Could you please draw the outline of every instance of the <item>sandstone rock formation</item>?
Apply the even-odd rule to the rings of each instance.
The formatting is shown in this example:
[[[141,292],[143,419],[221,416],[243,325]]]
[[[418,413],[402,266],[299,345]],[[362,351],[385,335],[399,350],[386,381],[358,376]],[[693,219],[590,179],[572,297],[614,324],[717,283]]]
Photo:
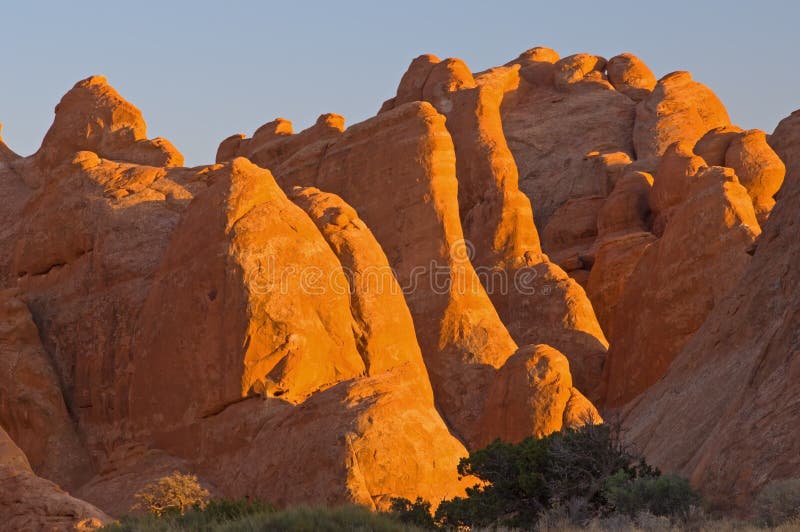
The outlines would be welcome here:
[[[76,152],[83,150],[92,151],[104,158],[154,166],[182,166],[184,157],[166,139],[158,138],[150,140],[146,139],[146,126],[141,113],[137,108],[122,98],[107,82],[103,76],[92,76],[76,84],[64,97],[56,107],[55,122],[45,136],[37,156],[37,162],[47,166],[59,163]]]
[[[138,488],[174,470],[196,473],[215,496],[256,497],[281,505],[357,503],[385,509],[393,497],[439,499],[459,494],[474,481],[457,477],[458,459],[497,438],[514,441],[586,422],[608,412],[623,417],[631,439],[664,470],[688,475],[707,494],[734,492],[739,506],[767,479],[798,473],[795,324],[791,296],[796,287],[793,212],[800,200],[800,112],[784,120],[772,136],[734,126],[715,94],[682,71],[657,79],[643,61],[628,53],[606,59],[586,52],[565,57],[539,46],[500,66],[474,74],[461,59],[415,58],[377,116],[346,128],[341,115],[323,114],[313,126],[295,134],[289,121],[281,118],[221,141],[215,164],[185,169],[181,154],[165,139],[148,139],[142,114],[97,75],[80,82],[64,96],[38,153],[22,158],[0,141],[0,408],[0,513],[12,528],[94,526],[109,518],[98,509],[63,492],[57,485],[115,515],[126,513]]]
[[[616,312],[616,308],[628,279],[638,263],[643,252],[656,238],[650,231],[652,213],[650,209],[649,200],[653,183],[653,177],[645,172],[632,171],[617,181],[613,190],[597,213],[597,237],[590,251],[594,257],[587,284],[587,292],[601,325],[608,336],[613,338],[615,330],[613,323]]]
[[[676,207],[682,204],[687,200],[694,181],[698,173],[705,165],[704,160],[694,154],[690,144],[678,141],[668,147],[659,161],[653,176],[654,180],[652,189],[649,195],[649,205],[653,216],[652,227],[653,232],[659,236],[663,235],[666,226]]]
[[[738,181],[732,170],[721,167],[704,167],[696,176],[688,190],[688,199],[675,209],[661,238],[646,247],[624,287],[614,315],[615,331],[605,367],[607,388],[605,396],[606,406],[618,406],[627,402],[656,382],[666,371],[674,358],[705,320],[709,312],[739,280],[750,259],[749,250],[761,230],[746,190]]]
[[[400,287],[380,246],[365,223],[357,217],[357,213],[338,196],[315,189],[299,187],[292,191],[291,199],[305,210],[317,226],[341,263],[351,297],[351,309],[355,323],[353,327],[359,352],[363,359],[367,374],[374,375],[405,365],[417,376],[413,381],[425,389],[420,392],[432,399],[427,372],[417,340],[412,319]]]
[[[531,435],[541,437],[565,427],[580,426],[588,421],[595,422],[602,420],[592,404],[573,386],[568,361],[561,353],[546,345],[529,345],[520,349],[498,370],[496,378],[489,389],[486,409],[482,424],[487,427],[486,434],[503,434],[507,440],[517,441]],[[492,438],[484,437],[479,446],[485,446],[492,442]],[[519,421],[526,420],[526,424]]]
[[[404,90],[423,63],[431,66],[422,85],[422,97],[446,117],[446,127],[452,138],[455,151],[460,217],[472,264],[477,268],[481,282],[505,326],[518,344],[548,344],[567,354],[578,387],[590,386],[599,379],[607,343],[587,299],[578,286],[542,253],[529,199],[519,190],[517,167],[504,135],[500,112],[501,103],[508,88],[519,85],[518,68],[499,68],[474,76],[462,61],[451,58],[440,62],[435,56],[427,55],[415,59],[401,81],[394,105],[406,98]],[[393,108],[387,104],[383,111]]]
[[[587,62],[575,70],[568,66],[581,60],[575,56],[558,65],[557,55],[537,54],[536,60],[521,69],[519,88],[506,94],[501,109],[502,124],[509,147],[515,158],[519,172],[519,187],[530,199],[534,207],[536,221],[540,230],[546,226],[553,213],[568,200],[587,196],[608,194],[605,183],[586,178],[587,154],[594,152],[609,153],[620,152],[633,156],[633,131],[636,103],[627,96],[614,90],[608,82],[576,77],[578,73],[597,73],[602,64],[596,56],[583,57]],[[573,83],[556,83],[554,71],[571,73]],[[548,78],[539,73],[535,76],[527,75],[530,69],[550,70],[554,73]],[[573,86],[576,90],[565,90]]]
[[[72,497],[52,482],[38,476],[32,470],[24,454],[15,444],[4,430],[0,426],[0,516],[5,530],[44,530],[53,531],[94,530],[112,521],[110,517],[90,504]]]
[[[28,441],[22,419],[37,423],[50,415],[54,434],[75,422],[92,461],[81,470],[82,479],[96,475],[79,493],[121,513],[128,510],[108,500],[130,501],[131,494],[152,479],[153,470],[143,457],[159,454],[162,472],[174,466],[196,471],[220,494],[249,494],[269,500],[293,502],[357,502],[385,507],[392,496],[442,498],[464,490],[454,467],[467,450],[450,433],[436,410],[406,308],[388,321],[400,319],[392,337],[380,337],[387,318],[369,310],[372,303],[364,298],[353,302],[340,260],[306,213],[287,199],[268,172],[243,159],[195,169],[134,163],[148,141],[112,131],[95,131],[82,140],[68,131],[74,121],[57,118],[48,139],[70,138],[72,152],[44,149],[1,170],[9,198],[2,213],[10,222],[0,236],[11,257],[3,263],[2,278],[19,290],[7,304],[14,321],[8,354],[20,359],[18,380],[8,379],[9,393],[38,400],[25,415],[11,411],[5,419]],[[123,118],[121,132],[133,121],[127,117],[130,104],[117,102],[118,94],[93,78],[76,86],[81,99],[68,95],[58,113],[84,117],[99,112]],[[326,480],[297,474],[295,484],[278,483],[312,454],[320,460],[304,470],[320,469]],[[49,378],[30,318],[24,319],[28,306],[58,379]],[[56,463],[41,465],[44,471],[58,471],[73,463],[67,453],[47,457]],[[217,466],[222,461],[253,474],[247,484]],[[376,244],[355,259],[367,267],[383,257]],[[44,380],[25,387],[22,369],[34,364]],[[46,395],[55,380],[63,395],[70,418],[53,398]],[[270,457],[259,467],[244,455],[261,456]],[[217,429],[223,419],[239,428]],[[110,160],[86,149],[106,150]],[[265,471],[277,481],[263,484]],[[404,335],[406,344],[387,345]],[[324,433],[327,443],[309,436]],[[290,451],[279,452],[291,437]]]
[[[759,130],[750,130],[743,133],[732,140],[725,154],[725,165],[734,169],[742,184],[747,190],[752,200],[760,222],[765,222],[775,202],[773,198],[782,185],[785,172],[785,167],[782,161],[768,145],[765,133]]]
[[[14,295],[15,289],[9,289],[0,293],[0,426],[6,429],[10,437],[24,452],[28,462],[36,473],[54,481],[67,488],[74,488],[87,480],[91,470],[89,456],[81,441],[63,399],[60,382],[51,362],[40,341],[38,331],[24,302]]]
[[[694,143],[712,129],[731,125],[726,109],[713,92],[705,86],[693,80],[689,72],[674,72],[660,79],[651,94],[636,106],[636,121],[633,133],[633,142],[637,158],[644,160],[651,160],[661,156],[670,145],[677,141]]]
[[[797,476],[800,472],[797,424],[800,414],[797,407],[799,356],[797,346],[798,315],[795,304],[798,288],[796,214],[800,201],[800,111],[780,122],[769,142],[786,164],[788,174],[778,202],[757,242],[757,247],[739,282],[715,306],[703,325],[681,351],[662,380],[649,389],[631,408],[626,420],[632,438],[658,466],[689,476],[716,503],[727,506],[749,507],[753,493],[771,479]]]
[[[629,53],[623,53],[612,58],[608,61],[606,68],[609,82],[615,89],[636,101],[640,101],[644,99],[652,92],[656,85],[656,78],[647,65],[634,55]]]
[[[502,94],[494,90],[504,82],[477,84],[464,64],[455,60],[440,62],[434,56],[422,56],[413,62],[394,100],[386,103],[379,116],[353,126],[340,135],[316,135],[319,124],[297,135],[283,135],[279,142],[285,148],[271,159],[253,158],[276,169],[276,178],[287,191],[296,186],[312,186],[338,195],[352,207],[377,239],[406,297],[438,406],[452,429],[469,446],[509,434],[488,432],[481,421],[486,414],[487,390],[496,377],[496,372],[518,348],[496,310],[512,308],[496,304],[492,291],[486,289],[474,266],[510,264],[509,269],[543,263],[528,200],[514,188],[515,167],[509,152],[493,142],[485,142],[482,150],[471,138],[503,139],[498,120],[469,120],[469,113],[476,105],[489,106],[493,100],[496,117]],[[562,297],[553,297],[558,313],[550,311],[550,322],[534,329],[553,338],[576,328],[583,316],[571,319],[570,307],[581,304]],[[454,123],[461,119],[466,135],[449,135],[444,118],[429,103],[403,102],[406,87],[417,85],[430,98],[444,107],[452,106],[451,91],[460,97],[452,115]],[[475,147],[471,173],[463,178],[464,187],[457,187],[457,149],[454,138],[466,158]],[[433,66],[422,74],[434,84],[410,81],[424,63]],[[594,324],[596,334],[603,338],[587,300],[583,299],[584,307]],[[237,153],[246,153],[254,138],[241,140]],[[299,154],[309,154],[316,164],[297,164]],[[594,353],[604,354],[605,346],[594,337]],[[533,432],[532,422],[519,419],[523,432]],[[486,263],[482,265],[472,252],[478,248]],[[386,221],[387,207],[395,214],[395,220]],[[602,357],[593,366],[599,379]],[[218,153],[227,153],[225,140]],[[388,197],[381,192],[388,189],[395,193]],[[544,270],[557,267],[543,262]],[[462,227],[475,231],[465,236]],[[561,271],[562,283],[570,282]],[[471,218],[482,211],[481,220]],[[558,412],[559,427],[564,412]],[[486,185],[495,189],[489,194]]]

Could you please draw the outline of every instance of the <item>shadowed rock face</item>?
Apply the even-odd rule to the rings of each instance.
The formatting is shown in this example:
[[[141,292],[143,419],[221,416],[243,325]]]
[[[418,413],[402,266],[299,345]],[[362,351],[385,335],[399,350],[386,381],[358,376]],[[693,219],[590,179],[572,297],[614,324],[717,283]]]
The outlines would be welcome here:
[[[722,505],[748,507],[753,493],[773,478],[797,477],[800,472],[800,450],[797,435],[800,358],[798,331],[797,293],[800,287],[796,265],[798,258],[796,214],[800,204],[800,113],[796,112],[780,123],[770,138],[770,145],[781,157],[788,171],[778,202],[757,241],[755,252],[746,265],[740,281],[718,301],[702,326],[680,352],[664,376],[632,405],[626,419],[630,436],[657,465],[690,477],[714,501]]]
[[[618,406],[627,402],[656,382],[664,373],[692,335],[703,323],[709,312],[738,281],[751,258],[747,252],[761,231],[746,190],[737,180],[733,171],[719,167],[707,167],[698,174],[688,190],[688,197],[672,214],[662,237],[646,247],[626,283],[615,311],[615,330],[606,365],[606,405]],[[659,327],[647,325],[657,320]]]
[[[92,468],[88,453],[82,444],[63,399],[60,382],[51,362],[40,341],[37,327],[33,322],[27,306],[16,295],[16,290],[8,289],[0,293],[0,396],[0,425],[8,431],[8,436],[21,447],[34,471],[68,489],[77,487],[91,476]]]
[[[54,483],[38,476],[33,472],[24,453],[19,449],[4,430],[0,427],[0,516],[5,530],[52,530],[56,531],[93,530],[112,521],[110,517],[92,505],[70,496]]]
[[[708,493],[735,493],[738,506],[764,481],[797,470],[795,394],[792,218],[800,165],[800,118],[792,114],[771,137],[731,125],[723,106],[710,90],[679,71],[658,79],[635,55],[560,57],[551,49],[533,47],[505,65],[473,74],[462,60],[416,57],[377,116],[345,129],[343,116],[328,114],[297,135],[285,118],[268,122],[249,137],[234,134],[220,144],[214,165],[184,169],[181,155],[166,139],[148,139],[141,113],[98,76],[81,81],[64,96],[38,153],[21,158],[0,141],[0,366],[0,444],[6,483],[24,497],[0,500],[0,515],[23,516],[17,528],[109,518],[91,505],[64,494],[51,480],[111,513],[125,514],[141,486],[174,470],[196,473],[216,496],[261,498],[279,504],[354,502],[385,509],[393,497],[439,499],[461,494],[473,479],[458,479],[456,465],[465,453],[499,438],[514,441],[601,418],[593,402],[624,418],[631,439],[667,471],[683,472]]]

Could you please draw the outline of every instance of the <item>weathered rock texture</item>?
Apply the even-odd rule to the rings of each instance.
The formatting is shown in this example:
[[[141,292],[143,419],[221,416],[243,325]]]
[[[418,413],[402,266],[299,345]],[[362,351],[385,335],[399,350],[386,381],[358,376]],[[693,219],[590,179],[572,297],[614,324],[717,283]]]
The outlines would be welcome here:
[[[711,129],[730,125],[730,120],[724,106],[709,88],[693,80],[689,72],[674,72],[660,79],[651,94],[637,105],[633,141],[637,159],[651,160],[662,155],[673,142],[682,141],[693,144]]]
[[[800,112],[780,122],[769,142],[786,164],[788,174],[777,205],[757,242],[757,248],[739,281],[715,306],[702,326],[681,351],[662,380],[650,388],[631,408],[626,420],[631,439],[641,446],[649,458],[662,467],[686,475],[720,505],[748,507],[753,493],[771,479],[793,477],[800,475],[800,441],[797,437],[797,425],[800,415],[797,401],[800,365],[797,298],[800,282],[797,264],[799,251],[796,215],[800,200]]]
[[[38,474],[69,488],[76,487],[86,480],[91,468],[89,456],[78,436],[74,422],[65,405],[58,377],[47,354],[42,347],[37,330],[26,305],[14,295],[14,288],[0,293],[0,426],[6,429],[10,437],[24,452],[29,463]]]
[[[463,455],[498,438],[514,441],[586,422],[608,412],[623,417],[632,440],[663,469],[684,474],[708,494],[732,493],[741,507],[766,480],[799,473],[796,344],[794,210],[800,207],[800,114],[785,119],[772,136],[734,126],[714,93],[682,71],[658,78],[631,53],[609,59],[586,53],[564,57],[538,46],[504,65],[473,74],[462,60],[416,57],[377,116],[345,129],[343,116],[328,113],[299,134],[285,118],[266,123],[249,138],[238,133],[221,142],[213,165],[185,169],[181,154],[165,139],[148,139],[142,114],[97,75],[80,82],[64,96],[38,153],[22,158],[0,141],[0,416],[1,515],[13,529],[96,525],[108,516],[63,492],[53,481],[113,515],[126,513],[141,486],[174,470],[196,473],[215,496],[262,498],[280,505],[357,503],[385,509],[393,497],[438,499],[460,494],[473,480],[457,478],[456,464]]]
[[[440,62],[435,56],[421,56],[412,62],[400,85],[394,105],[404,101],[404,88],[423,63],[431,66],[422,82],[422,97],[446,117],[446,126],[455,148],[460,218],[471,261],[479,273],[480,280],[508,331],[518,344],[548,344],[567,354],[578,387],[588,387],[599,379],[607,343],[586,297],[576,283],[542,253],[529,199],[519,190],[517,168],[503,131],[500,109],[506,90],[519,84],[518,68],[498,68],[474,77],[462,61],[450,58]],[[386,104],[383,112],[393,107]]]
[[[454,121],[462,119],[468,135],[452,137],[445,125],[445,117],[427,102],[403,102],[406,87],[418,85],[410,78],[423,64],[433,65],[427,75],[436,85],[421,83],[422,91],[445,108],[449,106],[450,92],[477,86],[468,69],[456,59],[441,63],[431,55],[416,59],[401,83],[397,97],[376,117],[322,140],[310,130],[280,138],[281,145],[295,147],[274,158],[260,161],[276,168],[276,178],[287,191],[296,186],[313,186],[342,197],[371,230],[384,252],[400,287],[404,290],[437,404],[446,421],[470,448],[498,437],[517,437],[481,423],[494,406],[487,402],[488,389],[497,377],[496,372],[518,348],[498,312],[493,295],[475,266],[485,266],[474,256],[479,252],[487,264],[520,268],[543,263],[528,200],[514,188],[515,165],[508,151],[481,138],[503,140],[498,121],[468,120],[468,113],[478,105],[473,98],[486,98],[486,105],[491,105],[492,89],[461,93],[461,114],[453,113]],[[550,300],[561,308],[551,319],[558,327],[539,327],[543,334],[567,334],[576,328],[569,309],[580,304],[559,295]],[[467,155],[474,148],[474,174],[464,178],[464,187],[459,188],[457,178],[458,148],[455,139]],[[539,414],[557,419],[548,427],[561,427],[564,406]],[[532,434],[538,422],[529,417],[517,419],[523,433]],[[594,328],[601,341],[593,337],[594,353],[605,354],[602,334],[595,320]],[[313,154],[316,164],[297,164],[299,153]],[[489,224],[470,218],[482,208]],[[475,201],[475,208],[464,214],[463,210],[468,201]],[[590,305],[583,295],[586,312],[594,321]],[[602,358],[595,365],[596,379],[600,376]],[[464,234],[464,227],[474,230],[473,239]],[[500,93],[494,93],[496,116]],[[321,141],[327,145],[322,149],[314,149]],[[561,272],[564,284],[572,282]],[[482,186],[495,188],[481,193]],[[575,365],[580,368],[580,352]],[[387,211],[395,215],[387,220]]]
[[[4,430],[0,426],[0,517],[4,530],[15,531],[43,530],[52,531],[94,530],[112,521],[110,517],[90,504],[70,496],[54,483],[38,476],[33,472],[24,453],[15,444]]]
[[[220,495],[257,497],[278,502],[360,503],[385,508],[393,496],[440,498],[463,491],[455,466],[466,451],[438,414],[409,313],[401,295],[358,287],[353,296],[345,269],[362,270],[387,264],[381,249],[353,212],[352,223],[363,226],[363,233],[332,236],[332,228],[322,227],[330,243],[307,213],[287,198],[268,172],[245,159],[195,169],[135,163],[147,141],[119,131],[144,126],[135,110],[99,79],[81,82],[64,98],[47,139],[70,139],[0,169],[7,198],[2,215],[9,222],[0,235],[9,256],[3,263],[2,279],[16,291],[3,299],[3,353],[12,375],[2,381],[2,407],[0,417],[27,448],[41,473],[71,486],[87,482],[77,491],[116,513],[128,512],[132,494],[157,474],[179,469],[196,472]],[[103,115],[85,139],[70,132],[75,119],[99,114]]]
[[[546,226],[554,212],[569,199],[608,194],[607,184],[587,170],[590,163],[586,158],[591,152],[608,153],[620,152],[633,156],[633,130],[636,102],[616,90],[602,78],[602,58],[581,54],[553,62],[559,56],[539,54],[521,69],[519,87],[505,95],[501,111],[503,130],[519,170],[519,187],[531,199],[540,231]],[[550,76],[541,75],[549,70]]]
[[[688,197],[674,212],[662,237],[646,247],[626,283],[615,311],[615,330],[606,365],[606,405],[613,406],[624,404],[656,382],[665,372],[674,358],[705,320],[709,312],[739,280],[750,259],[749,249],[761,231],[746,190],[739,184],[733,171],[719,167],[705,167],[689,188]]]

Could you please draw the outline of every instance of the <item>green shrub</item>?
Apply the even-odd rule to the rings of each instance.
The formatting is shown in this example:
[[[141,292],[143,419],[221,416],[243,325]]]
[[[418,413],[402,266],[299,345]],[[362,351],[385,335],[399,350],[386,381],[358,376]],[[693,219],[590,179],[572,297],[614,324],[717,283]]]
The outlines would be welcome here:
[[[762,522],[770,526],[778,526],[794,518],[800,518],[800,479],[795,479],[776,480],[768,483],[757,496],[754,503],[755,513]]]
[[[418,496],[414,503],[408,499],[402,498],[393,498],[391,502],[390,515],[401,522],[427,529],[434,529],[435,525],[431,510],[431,503],[425,501]]]
[[[558,507],[566,519],[579,523],[611,513],[613,506],[608,502],[607,480],[618,473],[626,479],[658,477],[660,472],[646,463],[622,444],[618,431],[609,425],[588,423],[580,428],[563,430],[540,439],[528,438],[517,444],[495,441],[486,448],[473,452],[460,462],[458,470],[462,476],[473,475],[483,482],[467,490],[466,496],[443,501],[436,512],[435,518],[438,524],[451,527],[498,526],[533,528],[542,512]]]
[[[215,521],[219,522],[233,520],[249,515],[275,512],[275,508],[269,504],[259,500],[240,499],[236,500],[222,499],[216,499],[209,501],[203,508],[195,507],[191,512],[187,512],[186,516],[195,515],[202,515],[205,521]]]
[[[658,516],[685,519],[689,514],[689,509],[700,504],[700,497],[685,479],[675,476],[640,476],[632,479],[625,471],[621,471],[608,479],[606,483],[606,497],[616,511],[634,517],[643,512]]]
[[[443,501],[436,510],[436,521],[445,526],[489,526],[497,523],[518,526],[532,525],[539,513],[548,508],[550,496],[547,483],[546,473],[549,439],[527,438],[518,444],[510,444],[497,440],[485,448],[471,453],[460,461],[458,471],[461,476],[472,475],[480,479],[484,483],[467,489],[466,496]]]

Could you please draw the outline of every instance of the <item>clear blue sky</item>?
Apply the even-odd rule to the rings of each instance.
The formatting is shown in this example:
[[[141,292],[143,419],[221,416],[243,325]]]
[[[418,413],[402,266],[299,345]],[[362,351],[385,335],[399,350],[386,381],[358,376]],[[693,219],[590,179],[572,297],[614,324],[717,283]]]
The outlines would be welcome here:
[[[226,2],[150,0],[106,1],[9,2],[0,13],[1,67],[0,114],[5,140],[15,150],[26,155],[35,151],[52,120],[53,108],[63,94],[78,80],[93,74],[104,74],[119,91],[142,110],[149,126],[149,135],[170,138],[192,164],[212,163],[219,140],[237,132],[252,133],[259,125],[279,116],[292,120],[297,131],[311,124],[321,112],[337,112],[351,124],[373,115],[383,100],[391,96],[410,59],[424,52],[462,58],[475,71],[506,62],[528,48],[539,45],[553,47],[563,56],[578,52],[590,52],[608,57],[627,50],[640,56],[659,77],[674,70],[687,70],[719,94],[736,124],[772,131],[778,120],[800,106],[800,68],[798,64],[800,3],[791,1],[756,2],[685,0],[664,2],[566,1],[531,2],[437,1]]]

